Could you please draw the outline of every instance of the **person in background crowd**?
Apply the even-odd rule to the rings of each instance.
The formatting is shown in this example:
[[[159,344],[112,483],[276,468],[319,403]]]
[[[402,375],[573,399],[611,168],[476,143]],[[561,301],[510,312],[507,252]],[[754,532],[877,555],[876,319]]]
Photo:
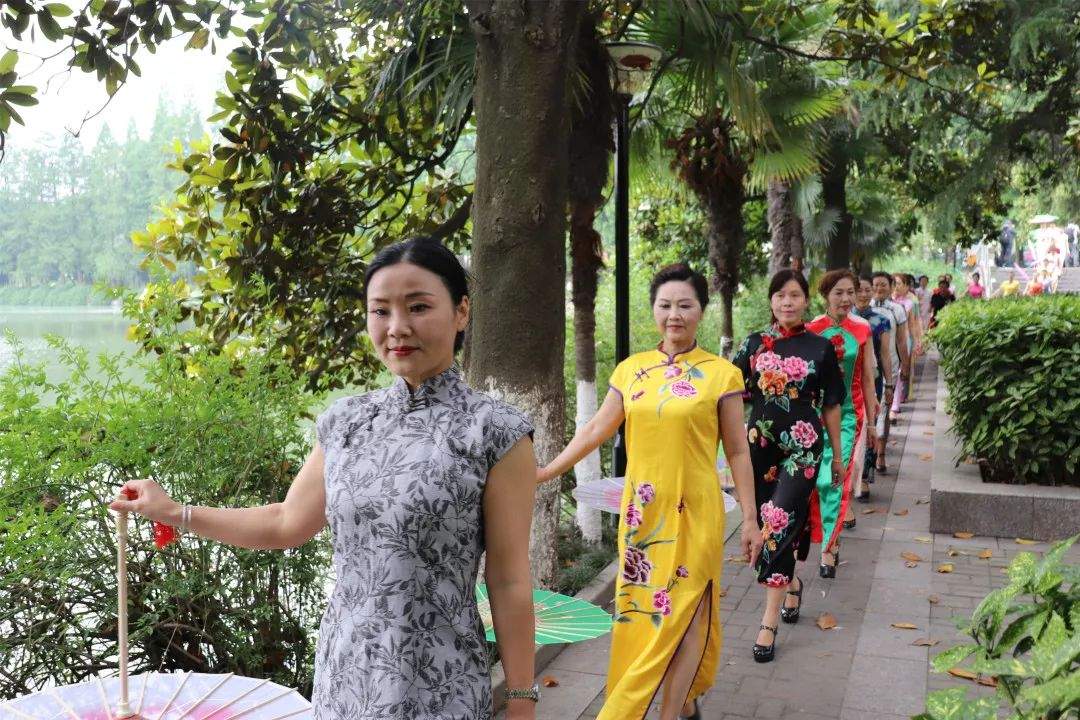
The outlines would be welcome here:
[[[876,398],[880,407],[883,400],[886,387],[891,391],[893,386],[892,361],[892,313],[881,308],[871,306],[873,294],[873,280],[871,276],[864,276],[859,278],[859,288],[856,294],[855,314],[867,321],[871,328],[877,371],[874,379]],[[860,484],[856,491],[856,499],[861,502],[868,502],[870,494],[868,485],[873,483],[877,465],[877,443],[867,443],[865,460]],[[881,434],[879,429],[879,443]]]
[[[975,271],[972,275],[966,291],[966,294],[968,298],[980,300],[984,298],[986,293],[985,289],[980,282],[980,274]]]
[[[1009,297],[1018,296],[1020,289],[1020,282],[1015,279],[1016,274],[1015,271],[1009,271],[1007,280],[1002,283],[997,290],[993,293],[992,297]]]
[[[882,410],[879,414],[877,425],[878,439],[876,449],[876,473],[883,474],[888,472],[886,460],[888,440],[890,432],[887,409],[891,407],[896,387],[901,378],[902,368],[909,366],[908,333],[909,319],[903,305],[892,300],[893,275],[883,271],[873,273],[872,280],[873,297],[871,304],[873,309],[886,315],[891,319],[892,335],[888,348],[892,373],[884,383]]]
[[[938,314],[949,304],[955,301],[956,298],[950,287],[949,275],[942,275],[939,279],[937,288],[934,291],[931,300],[931,320],[930,327],[932,328],[936,326],[938,319]]]

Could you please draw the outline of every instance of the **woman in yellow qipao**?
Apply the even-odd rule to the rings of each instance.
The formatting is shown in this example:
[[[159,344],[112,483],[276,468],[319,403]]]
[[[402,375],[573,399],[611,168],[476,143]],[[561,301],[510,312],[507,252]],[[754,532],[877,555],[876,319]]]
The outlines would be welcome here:
[[[628,462],[619,529],[619,556],[622,560],[615,596],[615,620],[605,702],[597,720],[628,720],[644,717],[659,688],[663,686],[660,719],[700,718],[696,699],[712,686],[720,655],[719,593],[724,541],[724,505],[716,467],[717,449],[722,444],[741,503],[743,517],[741,543],[748,560],[754,562],[763,542],[756,521],[752,468],[744,424],[742,374],[732,363],[697,346],[696,330],[709,299],[705,279],[683,263],[662,268],[650,285],[650,300],[662,340],[656,349],[629,356],[612,373],[609,392],[595,417],[580,428],[565,450],[538,473],[538,483],[557,478],[614,434],[625,419]]]

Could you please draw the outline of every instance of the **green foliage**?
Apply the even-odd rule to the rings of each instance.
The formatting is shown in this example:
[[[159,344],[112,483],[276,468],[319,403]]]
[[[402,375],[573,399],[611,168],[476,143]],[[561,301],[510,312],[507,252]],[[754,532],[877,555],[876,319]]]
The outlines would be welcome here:
[[[141,360],[102,355],[95,364],[85,352],[53,337],[51,347],[70,374],[60,382],[48,383],[43,368],[26,366],[18,340],[10,335],[15,361],[0,377],[0,616],[1,698],[33,692],[50,683],[71,683],[117,669],[115,526],[104,506],[127,478],[155,477],[174,497],[198,504],[244,506],[281,501],[311,445],[305,426],[312,401],[296,378],[259,350],[215,355],[202,351],[179,357],[166,349],[193,337],[177,328],[175,296],[161,295],[154,310],[175,322],[161,325],[156,354]],[[129,548],[131,655],[133,672],[180,669],[204,672],[230,672],[265,678],[310,692],[316,628],[323,605],[330,548],[322,538],[286,552],[255,552],[189,537],[158,552],[152,546],[150,522],[135,520]],[[148,312],[133,298],[128,298],[129,312]]]
[[[141,286],[148,277],[138,268],[142,257],[132,246],[129,234],[144,227],[152,215],[154,206],[170,198],[183,175],[164,167],[174,141],[184,146],[205,132],[194,107],[173,109],[161,104],[146,138],[140,137],[132,126],[125,137],[117,140],[106,125],[94,146],[87,148],[77,139],[66,134],[55,142],[9,151],[0,174],[0,304],[6,288],[43,288],[47,296],[42,304],[61,304],[52,294],[71,284],[81,286],[78,304],[85,304],[94,281],[114,285]],[[11,293],[8,297],[21,297],[25,293]]]
[[[1040,561],[1033,554],[1024,552],[1017,555],[1008,567],[1009,584],[988,594],[960,630],[974,641],[940,653],[932,662],[936,672],[946,672],[971,657],[969,670],[977,675],[996,679],[997,696],[967,699],[965,688],[954,688],[931,693],[927,699],[926,711],[914,720],[990,720],[997,717],[1001,706],[1012,712],[1008,717],[1053,720],[1075,719],[1080,702],[1080,567],[1063,563],[1066,551],[1078,540],[1078,536],[1054,545]]]
[[[50,284],[25,288],[21,288],[10,285],[0,285],[0,306],[72,307],[104,305],[108,302],[103,294],[97,293],[93,285],[67,284]]]
[[[957,302],[947,308],[931,336],[941,350],[941,368],[949,390],[948,406],[964,454],[978,458],[986,479],[1020,483],[1080,485],[1080,445],[1076,442],[1080,429],[1080,296],[1053,295],[1041,297]]]

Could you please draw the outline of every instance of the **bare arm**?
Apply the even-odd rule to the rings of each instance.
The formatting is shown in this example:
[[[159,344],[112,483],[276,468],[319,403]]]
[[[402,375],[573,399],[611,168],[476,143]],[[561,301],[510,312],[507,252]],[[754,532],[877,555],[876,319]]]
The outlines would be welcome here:
[[[909,366],[910,358],[908,347],[908,326],[913,322],[909,319],[908,321],[898,326],[896,341],[900,364],[900,372],[903,374]]]
[[[532,441],[524,437],[489,472],[483,499],[486,547],[485,573],[498,649],[503,664],[508,689],[525,689],[533,686],[535,626],[529,556],[530,527],[536,490],[534,479],[536,467]],[[519,699],[508,702],[508,718],[532,719],[535,714],[535,702]]]
[[[891,381],[893,369],[890,349],[893,342],[893,331],[890,329],[882,334],[880,341],[881,347],[885,349],[883,350],[881,363],[883,382],[888,385]]]
[[[867,431],[867,438],[876,443],[876,433],[874,424],[878,410],[878,404],[874,384],[874,379],[876,372],[876,359],[869,339],[863,349],[864,363],[862,378],[863,394],[865,417],[865,423]]]
[[[248,508],[193,507],[189,531],[201,536],[235,546],[252,549],[283,549],[299,546],[311,539],[325,526],[325,489],[323,479],[324,452],[318,443],[295,478],[283,502]],[[135,512],[152,520],[176,526],[180,523],[182,505],[171,499],[154,480],[134,480],[126,483],[121,490],[134,490],[136,499],[130,501],[121,497],[109,505],[112,510]]]
[[[622,395],[613,390],[609,390],[601,406],[593,418],[578,429],[574,437],[563,451],[537,474],[537,483],[542,483],[554,479],[569,470],[583,458],[613,436],[624,420]]]
[[[721,401],[719,412],[721,441],[724,453],[731,471],[743,517],[741,533],[741,544],[743,552],[751,567],[755,565],[762,546],[762,538],[757,525],[757,512],[753,472],[747,436],[745,431],[743,401],[741,396],[731,395]]]

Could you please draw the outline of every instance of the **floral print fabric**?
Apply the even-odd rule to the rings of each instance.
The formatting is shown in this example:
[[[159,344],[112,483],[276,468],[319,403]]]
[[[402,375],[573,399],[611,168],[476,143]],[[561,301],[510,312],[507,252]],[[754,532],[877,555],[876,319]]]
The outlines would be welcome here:
[[[751,406],[747,433],[755,479],[755,493],[763,542],[763,549],[756,568],[759,583],[772,587],[785,587],[793,577],[797,554],[805,559],[809,543],[804,531],[807,527],[811,495],[818,475],[824,439],[820,413],[823,406],[839,404],[843,397],[843,385],[835,350],[830,342],[799,327],[789,331],[776,327],[747,336],[733,362],[742,370],[745,380],[745,399]]]
[[[635,354],[618,365],[611,378],[609,391],[621,397],[626,421],[627,468],[619,530],[620,571],[617,581],[611,655],[607,683],[607,697],[598,720],[624,720],[643,717],[699,604],[708,610],[704,653],[691,689],[691,696],[699,695],[711,685],[718,664],[720,643],[719,594],[723,554],[724,512],[716,461],[720,437],[718,409],[725,398],[742,395],[743,381],[740,372],[727,361],[696,346],[672,357],[658,350]]]
[[[326,518],[333,535],[333,565],[337,581],[319,631],[312,710],[318,720],[487,720],[492,716],[488,653],[474,592],[479,561],[484,548],[482,501],[489,471],[521,438],[532,433],[532,425],[519,411],[467,386],[454,367],[411,391],[401,378],[390,388],[338,400],[316,421],[318,438],[325,455]]]

